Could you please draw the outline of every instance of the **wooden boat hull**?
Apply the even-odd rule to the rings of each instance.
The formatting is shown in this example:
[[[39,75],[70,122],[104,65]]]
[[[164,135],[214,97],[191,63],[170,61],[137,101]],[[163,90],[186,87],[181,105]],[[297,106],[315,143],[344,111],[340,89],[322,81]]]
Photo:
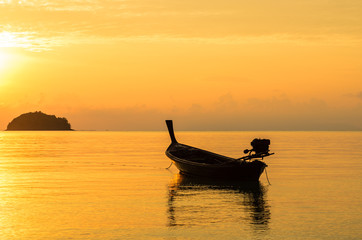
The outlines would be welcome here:
[[[246,166],[241,165],[239,166],[217,167],[213,166],[201,167],[203,168],[193,166],[191,165],[174,161],[175,165],[179,169],[181,174],[211,178],[230,179],[248,181],[258,181],[266,166],[259,164],[255,164],[255,162],[246,164],[248,165]]]
[[[173,162],[179,170],[181,174],[188,175],[212,178],[229,179],[248,181],[258,181],[266,166],[267,166],[264,162],[256,160],[252,161],[253,162],[240,161],[236,159],[216,154],[200,149],[190,147],[191,151],[195,152],[195,149],[199,151],[194,159],[189,160],[176,156],[177,152],[171,150],[180,146],[185,147],[189,147],[189,146],[177,143],[172,145],[167,149],[166,154]],[[204,157],[209,159],[209,161],[215,160],[218,163],[211,163],[197,162],[196,158],[201,155],[204,155]]]

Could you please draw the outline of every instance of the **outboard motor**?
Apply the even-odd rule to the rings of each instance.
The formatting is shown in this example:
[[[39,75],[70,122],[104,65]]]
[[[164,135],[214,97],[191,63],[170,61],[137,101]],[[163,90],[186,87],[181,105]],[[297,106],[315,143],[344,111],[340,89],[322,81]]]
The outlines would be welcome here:
[[[254,151],[256,153],[254,154],[268,153],[269,151],[270,140],[268,139],[260,139],[256,138],[251,142],[251,146],[254,147],[250,150],[247,149],[245,150],[244,151],[245,154],[250,153]]]

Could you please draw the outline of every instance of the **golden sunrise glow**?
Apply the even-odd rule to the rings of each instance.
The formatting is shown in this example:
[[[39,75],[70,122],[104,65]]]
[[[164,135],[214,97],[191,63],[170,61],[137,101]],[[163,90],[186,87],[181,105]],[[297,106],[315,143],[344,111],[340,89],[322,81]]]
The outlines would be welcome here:
[[[7,89],[8,85],[12,86],[12,84],[10,84],[14,81],[14,77],[19,76],[24,69],[26,69],[26,62],[28,61],[28,57],[24,56],[19,53],[15,51],[14,52],[12,51],[8,48],[0,48],[0,86],[2,86],[2,88],[0,88],[0,92],[2,91],[4,92],[0,93],[3,97],[3,99],[9,99],[4,97],[12,92]],[[13,86],[17,86],[17,84],[13,85]]]
[[[7,69],[8,70],[10,68],[12,60],[12,56],[5,52],[0,49],[0,85],[4,84],[5,80],[4,75]]]
[[[8,67],[11,60],[10,57],[10,55],[3,50],[14,46],[15,42],[15,38],[12,33],[6,32],[1,32],[0,35],[0,75],[1,77],[1,73]],[[0,78],[0,80],[0,85],[2,82]]]
[[[7,55],[3,54],[5,53],[0,52],[0,71],[5,68],[5,66],[7,59]]]
[[[14,114],[29,110],[48,111],[68,116],[75,129],[161,129],[162,118],[179,118],[185,128],[194,122],[210,121],[210,129],[224,129],[225,125],[233,129],[244,125],[246,129],[322,129],[361,129],[362,87],[362,32],[359,27],[362,20],[362,7],[357,0],[331,5],[324,1],[300,2],[282,0],[274,5],[265,0],[258,2],[187,0],[178,3],[171,1],[94,1],[0,1],[0,7],[0,83],[8,82],[0,90],[0,101],[6,110],[0,120],[3,126]],[[256,121],[251,116],[261,120],[267,116],[268,124]],[[148,125],[141,119],[151,119]]]

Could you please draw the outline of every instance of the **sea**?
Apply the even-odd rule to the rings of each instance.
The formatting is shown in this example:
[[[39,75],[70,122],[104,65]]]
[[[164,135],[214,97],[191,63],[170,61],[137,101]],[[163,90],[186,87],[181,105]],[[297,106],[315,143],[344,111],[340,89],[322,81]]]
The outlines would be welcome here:
[[[271,140],[270,150],[276,154],[263,159],[269,165],[258,182],[234,182],[186,177],[179,174],[177,169],[164,154],[170,142],[167,130],[155,132],[88,131],[0,131],[0,239],[171,239],[348,239],[362,239],[362,132],[287,132],[264,131],[228,132],[175,132],[179,142],[235,158],[243,156],[243,149],[251,148],[250,143],[254,138],[266,138]]]

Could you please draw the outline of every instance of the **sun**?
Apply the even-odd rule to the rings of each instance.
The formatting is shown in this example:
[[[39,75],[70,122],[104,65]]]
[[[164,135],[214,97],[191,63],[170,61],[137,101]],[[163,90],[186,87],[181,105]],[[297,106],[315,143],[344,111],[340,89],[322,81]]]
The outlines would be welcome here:
[[[2,48],[0,48],[0,86],[1,86],[5,85],[9,76],[9,73],[13,71],[14,63],[13,55],[6,49]]]
[[[5,70],[8,65],[8,64],[10,60],[10,57],[7,53],[3,52],[0,48],[0,73],[4,70]]]

